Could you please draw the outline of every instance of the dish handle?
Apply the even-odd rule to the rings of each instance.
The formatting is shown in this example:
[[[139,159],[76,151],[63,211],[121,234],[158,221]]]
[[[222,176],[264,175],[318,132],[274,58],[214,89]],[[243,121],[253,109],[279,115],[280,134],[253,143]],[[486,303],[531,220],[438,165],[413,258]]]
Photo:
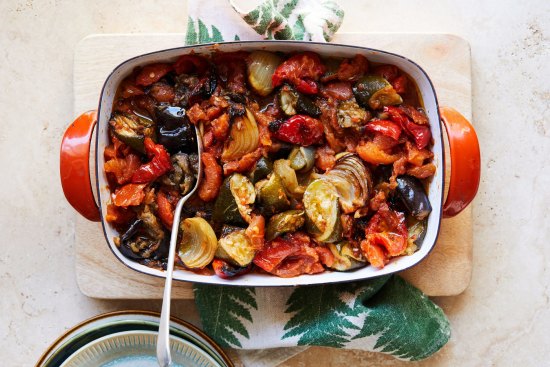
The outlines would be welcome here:
[[[449,143],[449,149],[451,160],[451,171],[449,187],[447,198],[443,206],[443,217],[447,218],[455,216],[468,206],[470,202],[474,199],[478,190],[480,179],[480,151],[478,139],[474,128],[466,118],[453,108],[447,107],[441,107],[439,110],[442,121],[446,129]]]
[[[62,187],[66,198],[73,208],[87,219],[91,221],[100,221],[100,211],[93,194],[89,166],[90,150],[90,146],[92,134],[97,121],[97,111],[89,111],[82,114],[74,120],[72,124],[66,130],[62,140],[60,152],[60,174]]]

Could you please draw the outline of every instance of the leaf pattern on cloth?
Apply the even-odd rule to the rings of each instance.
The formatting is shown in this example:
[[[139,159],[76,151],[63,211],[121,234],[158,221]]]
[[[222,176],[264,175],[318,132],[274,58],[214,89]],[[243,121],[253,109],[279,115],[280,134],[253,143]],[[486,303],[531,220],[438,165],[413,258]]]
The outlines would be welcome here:
[[[359,289],[376,293],[384,284],[389,277],[382,277],[371,281],[368,285],[355,283],[325,285],[309,287],[299,287],[294,290],[287,302],[288,307],[285,313],[295,313],[285,325],[283,330],[289,330],[281,337],[284,338],[299,335],[298,345],[312,345],[338,347],[344,347],[352,335],[347,330],[359,330],[359,326],[353,324],[347,317],[357,315],[355,305],[348,300],[356,300],[354,295]]]
[[[359,333],[352,338],[359,339],[370,336],[378,336],[374,347],[376,351],[387,353],[401,359],[412,360],[420,360],[428,357],[444,346],[450,338],[451,331],[449,322],[442,310],[421,292],[398,276],[394,276],[377,292],[373,295],[360,293],[357,297],[354,309],[354,313],[366,313],[366,319]]]
[[[255,289],[246,287],[234,287],[207,285],[200,285],[198,284],[194,286],[194,294],[197,307],[200,311],[200,316],[203,327],[208,333],[212,337],[221,345],[225,347],[243,347],[235,334],[239,334],[248,339],[249,335],[248,331],[244,325],[243,320],[253,321],[251,310],[258,308],[255,297]]]
[[[344,12],[335,1],[327,0],[266,0],[252,10],[248,12],[242,10],[231,0],[231,3],[235,10],[240,14],[244,21],[252,27],[258,34],[262,35],[267,39],[275,39],[280,40],[287,39],[315,41],[322,42],[329,41],[341,25],[344,16]]]
[[[205,43],[222,42],[224,41],[223,37],[221,33],[218,28],[213,25],[211,27],[211,31],[210,33],[207,27],[200,18],[196,23],[191,17],[188,17],[188,23],[185,44],[188,45],[192,45]],[[238,40],[238,36],[236,35],[234,40]]]

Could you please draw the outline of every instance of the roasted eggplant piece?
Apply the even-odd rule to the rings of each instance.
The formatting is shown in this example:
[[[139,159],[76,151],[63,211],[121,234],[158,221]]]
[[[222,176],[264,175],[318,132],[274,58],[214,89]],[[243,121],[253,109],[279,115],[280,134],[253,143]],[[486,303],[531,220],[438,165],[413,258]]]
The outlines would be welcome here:
[[[401,104],[403,102],[401,97],[386,79],[380,76],[374,75],[368,75],[363,77],[354,85],[353,90],[356,99],[359,104],[364,107],[368,107],[375,110],[384,106]]]
[[[251,263],[255,255],[256,251],[250,239],[246,234],[246,229],[239,229],[227,233],[219,239],[217,250],[215,256],[218,258],[225,260],[234,265],[245,267]]]
[[[341,239],[342,233],[342,226],[340,220],[340,212],[338,202],[338,193],[335,187],[330,181],[323,179],[317,179],[308,185],[303,197],[303,202],[308,220],[308,231],[312,234],[318,242],[337,242]]]
[[[181,238],[178,251],[178,257],[187,268],[203,268],[211,262],[217,249],[217,239],[213,229],[207,221],[202,218],[197,217],[193,218],[187,218],[180,223]]]
[[[327,246],[330,250],[334,256],[334,261],[331,268],[340,271],[347,271],[355,269],[366,266],[366,260],[362,256],[361,251],[354,252],[349,242],[343,241],[336,244],[328,244]]]
[[[175,106],[161,105],[156,108],[155,112],[157,128],[158,143],[162,144],[171,155],[178,152],[192,153],[197,151],[197,146],[195,129],[190,124],[186,115],[185,109]]]
[[[170,172],[162,176],[162,183],[167,186],[178,190],[182,196],[187,194],[194,186],[198,169],[198,154],[193,154],[178,153],[171,156],[171,160],[173,168]]]
[[[271,216],[282,211],[289,209],[290,203],[284,188],[282,179],[276,173],[272,173],[269,178],[258,182],[256,185],[256,190],[258,194],[259,207],[262,213],[267,216]]]
[[[145,137],[149,137],[156,141],[156,136],[153,121],[149,119],[135,115],[125,114],[115,114],[109,122],[109,124],[114,135],[120,140],[138,152],[145,153],[144,141]]]
[[[269,221],[265,235],[265,240],[270,241],[279,236],[285,233],[290,232],[295,232],[304,225],[305,221],[305,212],[302,210],[290,210],[274,215]]]
[[[365,125],[370,118],[370,113],[364,109],[359,106],[356,101],[352,100],[341,102],[338,106],[337,114],[338,124],[343,128],[353,128],[358,130],[364,125]]]
[[[145,206],[144,210],[140,214],[137,219],[133,222],[122,236],[117,240],[119,249],[123,255],[131,259],[136,260],[148,259],[153,257],[158,258],[162,255],[159,251],[162,250],[161,246],[167,237],[164,230],[156,217],[150,210],[149,206]]]
[[[290,167],[296,171],[301,173],[310,171],[314,167],[315,161],[315,156],[316,150],[312,147],[294,147],[289,156]]]
[[[266,51],[253,51],[248,57],[247,70],[249,83],[256,93],[264,97],[270,94],[273,90],[272,77],[276,69],[282,61],[281,57],[274,53]]]
[[[219,193],[214,206],[212,218],[214,222],[241,226],[247,224],[246,218],[249,218],[251,207],[256,198],[255,189],[251,182],[244,176],[240,174],[233,174],[225,179]]]
[[[420,180],[412,176],[405,175],[397,177],[397,186],[395,191],[411,215],[412,215],[419,220],[425,219],[430,213],[432,209],[428,197]]]
[[[232,124],[230,132],[230,136],[225,145],[221,157],[223,162],[227,162],[239,159],[246,154],[257,149],[259,142],[259,130],[254,116],[250,110],[246,109],[246,114],[235,118]]]
[[[288,116],[292,116],[296,114],[306,114],[311,116],[316,117],[320,116],[321,111],[310,98],[298,92],[291,87],[286,85],[281,88],[278,95],[279,99],[279,104],[283,112]]]

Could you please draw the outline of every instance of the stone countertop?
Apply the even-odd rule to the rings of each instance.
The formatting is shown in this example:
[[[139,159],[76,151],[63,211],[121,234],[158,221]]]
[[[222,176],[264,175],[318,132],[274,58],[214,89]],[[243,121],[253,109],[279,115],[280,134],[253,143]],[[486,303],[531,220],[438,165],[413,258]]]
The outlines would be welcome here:
[[[435,299],[449,317],[453,330],[452,339],[437,355],[415,365],[430,366],[536,366],[547,365],[550,352],[550,276],[547,265],[550,260],[550,246],[545,242],[550,234],[550,169],[550,2],[541,0],[527,2],[469,0],[458,2],[447,0],[435,2],[402,0],[361,2],[339,0],[346,13],[341,31],[453,33],[467,39],[472,46],[474,119],[482,150],[482,178],[478,196],[474,203],[474,270],[470,287],[460,296]],[[79,292],[74,275],[74,227],[76,214],[64,199],[58,176],[60,137],[73,118],[72,97],[72,63],[75,44],[90,33],[130,33],[181,32],[185,30],[186,9],[184,0],[147,1],[143,0],[106,1],[5,0],[0,3],[0,109],[3,113],[0,131],[0,164],[2,171],[0,185],[0,243],[4,250],[0,258],[0,329],[2,366],[31,366],[50,343],[67,328],[89,317],[103,312],[124,309],[160,310],[160,301],[105,301],[89,299]],[[277,350],[259,355],[264,361],[285,360],[278,365],[298,367],[322,360],[326,366],[387,366],[410,365],[376,353],[311,348],[289,359],[288,351]],[[174,307],[177,315],[196,323],[198,315],[189,301],[177,301]],[[242,354],[243,360],[253,361],[258,355]],[[253,365],[267,365],[257,360]]]

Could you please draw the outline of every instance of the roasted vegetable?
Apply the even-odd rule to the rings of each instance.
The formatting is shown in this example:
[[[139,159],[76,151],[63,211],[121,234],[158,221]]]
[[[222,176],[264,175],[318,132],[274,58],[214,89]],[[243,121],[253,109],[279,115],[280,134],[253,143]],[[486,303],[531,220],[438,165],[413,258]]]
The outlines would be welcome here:
[[[285,192],[282,179],[275,173],[272,173],[269,179],[263,180],[256,184],[256,190],[258,194],[259,207],[264,215],[269,216],[278,213],[287,209],[290,207],[290,202]]]
[[[250,214],[248,202],[253,203],[255,199],[255,195],[254,188],[247,178],[239,174],[233,174],[224,180],[214,206],[212,220],[217,223],[222,223],[240,226],[246,224],[243,214],[247,216]]]
[[[419,220],[426,218],[430,213],[432,209],[429,200],[422,184],[417,178],[405,175],[397,177],[397,185],[396,192],[407,209],[413,216]]]
[[[305,212],[302,210],[290,210],[274,215],[269,221],[265,236],[265,241],[270,241],[279,236],[285,233],[290,232],[295,232],[304,225],[305,221]]]
[[[231,263],[231,264],[243,267],[249,265],[252,261],[257,250],[253,246],[250,239],[246,234],[246,229],[239,229],[226,234],[218,240],[218,247],[215,256]]]
[[[132,115],[115,114],[109,122],[109,124],[114,135],[120,140],[132,148],[142,153],[145,153],[144,141],[145,137],[155,138],[155,133],[154,124],[152,120],[132,114]]]
[[[306,172],[310,171],[313,167],[315,163],[315,154],[316,150],[311,147],[294,147],[289,156],[290,166],[293,169],[298,172]]]
[[[188,193],[194,186],[198,169],[198,156],[195,154],[178,153],[171,156],[171,160],[173,168],[174,169],[162,177],[162,183],[167,186],[178,190],[182,196]]]
[[[272,84],[275,88],[280,85],[285,81],[289,82],[300,92],[307,94],[314,94],[318,93],[319,88],[316,82],[325,73],[325,68],[318,55],[312,52],[304,52],[295,55],[289,58],[279,65],[273,74],[272,79]]]
[[[298,198],[302,196],[304,192],[304,187],[300,186],[297,179],[296,173],[290,166],[289,160],[281,159],[276,161],[275,160],[273,167],[274,173],[278,175],[281,179],[283,183],[284,188],[288,194],[294,197]]]
[[[224,260],[218,259],[214,259],[212,262],[212,267],[216,275],[224,279],[229,279],[241,275],[248,273],[252,269],[252,265],[244,267],[235,266],[231,264]]]
[[[251,219],[250,216],[252,209],[252,204],[254,204],[256,197],[255,189],[253,185],[247,177],[237,173],[235,173],[229,177],[230,190],[234,198],[239,212],[241,216],[246,222],[250,222]]]
[[[364,107],[369,107],[376,110],[384,106],[402,104],[402,99],[387,80],[382,77],[375,75],[367,75],[360,79],[353,87],[353,91],[358,103]]]
[[[309,115],[313,117],[317,117],[321,114],[320,110],[310,98],[296,91],[288,85],[284,85],[281,89],[279,93],[279,104],[284,113],[288,116],[294,115],[298,113],[305,114]]]
[[[248,58],[248,80],[251,86],[256,92],[262,96],[266,96],[273,91],[272,76],[277,67],[278,67],[282,60],[279,56],[271,52],[263,51],[255,51],[250,54]]]
[[[180,243],[178,251],[178,256],[184,265],[189,268],[202,268],[208,265],[212,260],[217,249],[217,238],[210,224],[205,219],[198,217],[193,218],[188,218],[182,221],[180,225],[181,237]]]
[[[249,177],[252,183],[255,184],[259,181],[266,178],[273,170],[273,163],[267,158],[262,156],[257,162]]]
[[[332,183],[336,189],[339,197],[339,201],[344,213],[350,213],[366,205],[373,188],[372,179],[369,169],[365,166],[357,155],[352,153],[343,153],[337,157],[336,165],[333,169],[328,171],[323,177]]]
[[[346,271],[355,269],[361,267],[366,266],[366,261],[361,255],[360,251],[354,252],[352,248],[348,241],[344,241],[336,244],[328,244],[327,246],[330,250],[334,256],[334,260],[331,268],[332,268],[338,271]]]
[[[413,224],[408,226],[408,241],[412,242],[417,248],[420,247],[423,241],[426,234],[427,224],[427,219],[417,221]]]
[[[180,107],[165,105],[161,105],[156,108],[155,112],[157,128],[158,143],[163,144],[170,154],[173,154],[178,152],[191,153],[197,152],[197,146],[195,129],[191,125],[188,120],[185,113],[185,109]]]
[[[344,128],[359,128],[367,123],[367,121],[370,117],[370,113],[365,110],[358,105],[356,101],[351,100],[341,102],[338,106],[337,116],[339,125]]]
[[[323,124],[318,120],[306,115],[294,115],[285,121],[277,120],[270,123],[268,128],[274,137],[282,141],[298,145],[305,146],[316,144],[321,142],[323,138]]]
[[[147,184],[152,182],[166,173],[173,167],[169,155],[163,146],[159,144],[155,144],[148,136],[144,141],[145,150],[150,161],[140,166],[134,173],[131,180],[135,184]]]
[[[340,240],[341,236],[341,230],[340,213],[338,203],[338,193],[335,187],[330,181],[323,179],[317,179],[308,185],[303,197],[303,202],[307,216],[310,222],[309,232],[313,234],[318,242],[336,242]]]
[[[223,162],[228,162],[236,160],[248,153],[250,153],[258,148],[259,140],[259,131],[254,116],[250,110],[246,109],[246,115],[237,117],[233,121],[230,133],[230,136],[225,145],[221,157]]]

